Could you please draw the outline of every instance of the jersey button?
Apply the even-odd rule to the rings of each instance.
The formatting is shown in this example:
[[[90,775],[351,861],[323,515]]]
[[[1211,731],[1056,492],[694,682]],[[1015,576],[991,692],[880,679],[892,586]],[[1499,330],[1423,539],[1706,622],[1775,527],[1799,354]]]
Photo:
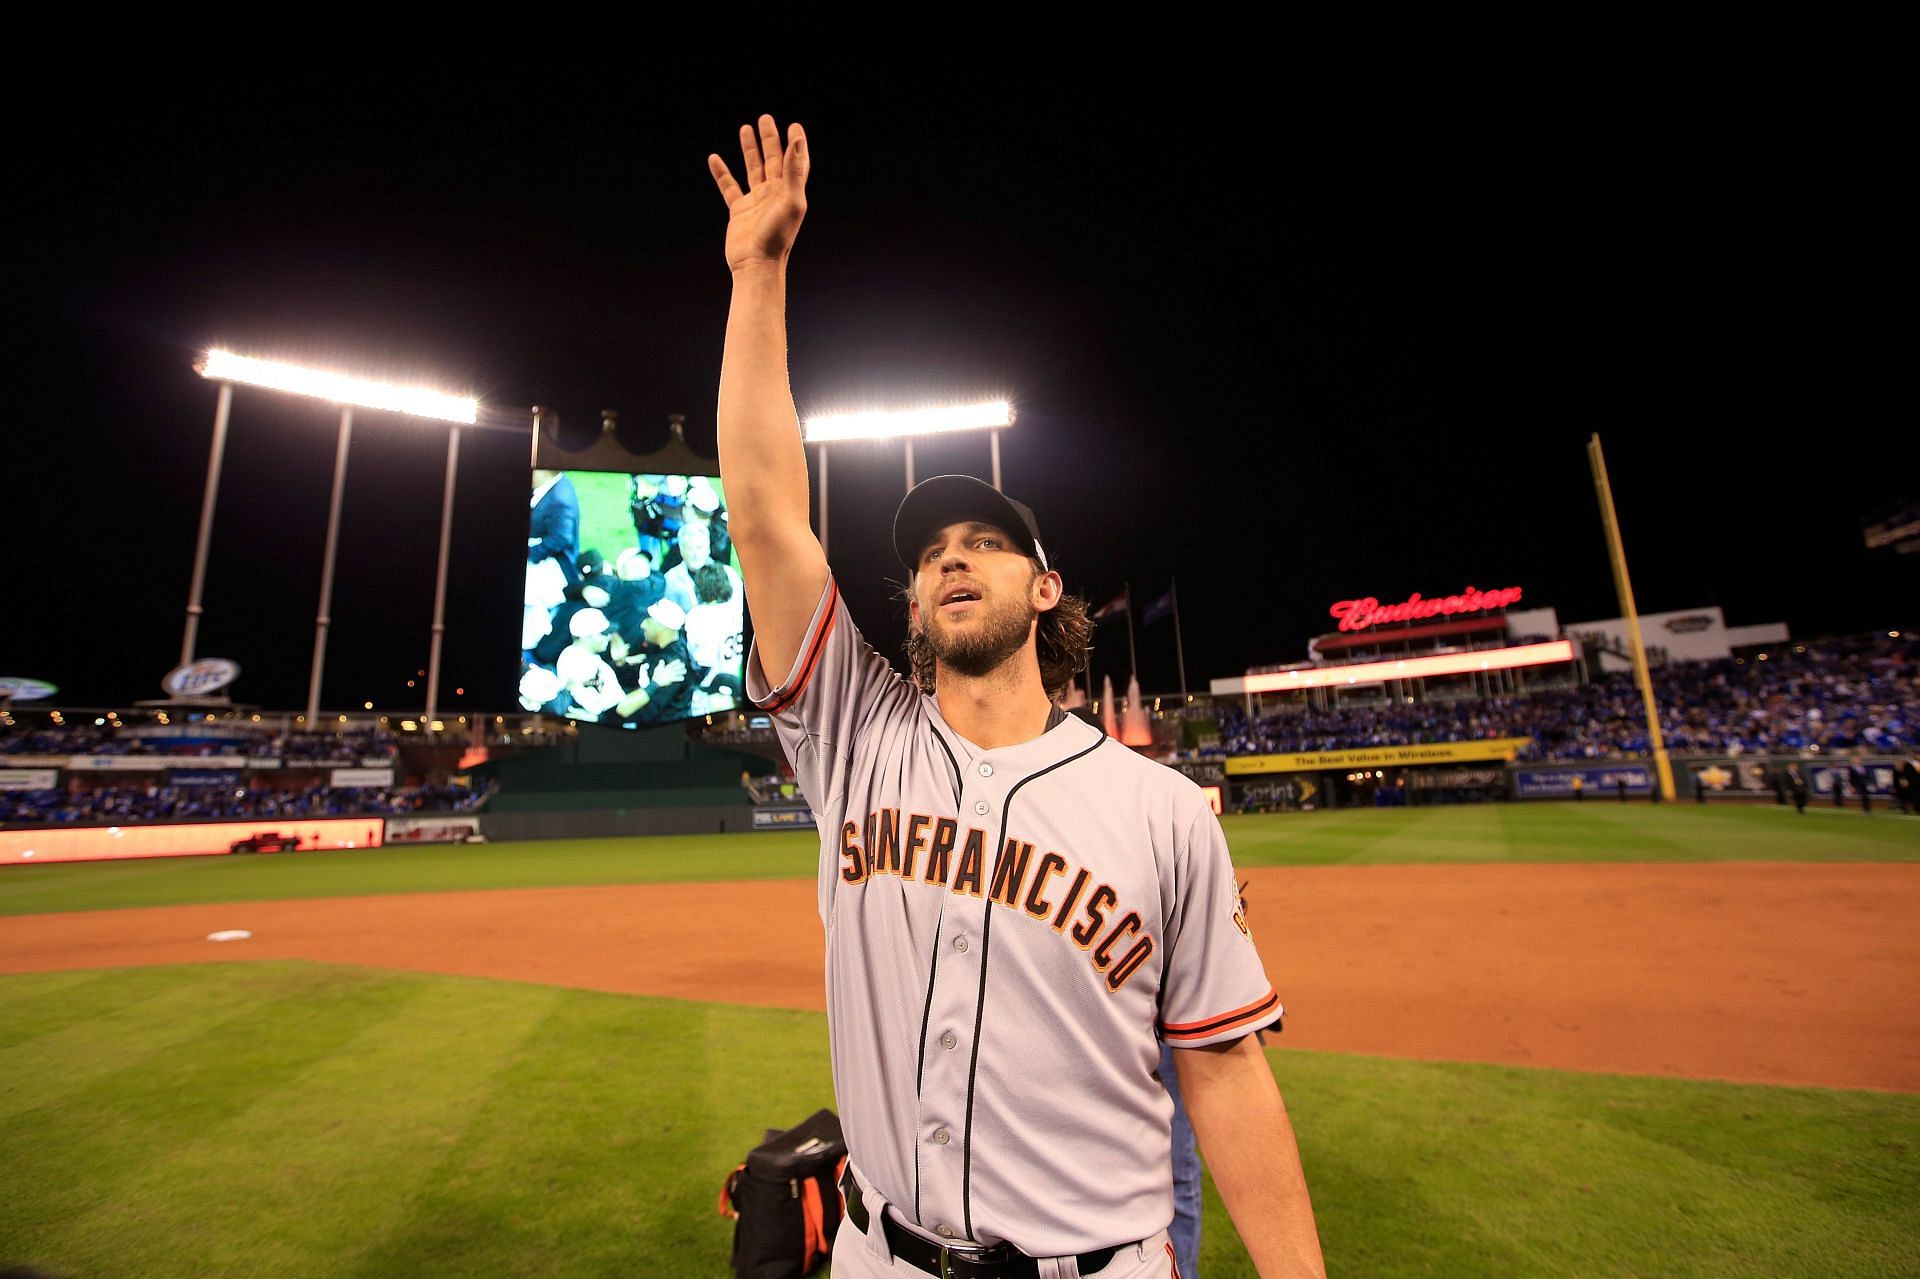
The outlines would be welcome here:
[[[941,1042],[944,1049],[951,1050],[957,1046],[957,1038],[952,1032],[948,1032],[942,1035]]]
[[[944,1146],[948,1144],[950,1140],[950,1133],[944,1128],[936,1131],[933,1135],[933,1140],[936,1144]]]
[[[956,951],[964,953],[968,950],[968,942],[967,938],[963,936],[955,937],[953,944]]]
[[[935,1230],[938,1235],[944,1238],[950,1238],[954,1237],[954,1230],[948,1225],[943,1223],[936,1226]]]
[[[978,815],[985,815],[989,813],[991,807],[988,801],[983,799],[975,801],[974,810]]]
[[[980,776],[984,778],[989,778],[993,775],[994,769],[990,763],[982,762],[979,766],[978,771]]]

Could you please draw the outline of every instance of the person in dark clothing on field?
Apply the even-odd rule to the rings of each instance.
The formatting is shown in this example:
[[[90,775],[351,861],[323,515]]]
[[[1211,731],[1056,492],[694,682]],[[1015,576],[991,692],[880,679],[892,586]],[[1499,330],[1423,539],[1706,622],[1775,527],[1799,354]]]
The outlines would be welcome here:
[[[1870,774],[1862,764],[1855,763],[1848,770],[1848,781],[1861,802],[1863,814],[1871,815]]]
[[[1616,786],[1619,802],[1628,803],[1628,784],[1624,775],[1616,775]]]
[[[1797,813],[1804,814],[1807,805],[1808,791],[1806,780],[1798,765],[1789,765],[1787,769],[1788,783]]]
[[[1920,760],[1910,757],[1903,761],[1896,771],[1896,793],[1900,799],[1902,814],[1920,815]]]
[[[1694,787],[1696,795],[1696,803],[1704,805],[1707,801],[1707,791],[1706,784],[1702,776],[1696,772],[1694,782]]]

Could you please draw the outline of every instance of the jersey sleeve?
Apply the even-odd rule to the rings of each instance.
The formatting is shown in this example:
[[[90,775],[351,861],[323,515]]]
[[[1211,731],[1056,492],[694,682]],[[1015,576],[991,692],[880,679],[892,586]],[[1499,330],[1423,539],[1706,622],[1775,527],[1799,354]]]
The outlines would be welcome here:
[[[1174,1047],[1198,1047],[1228,1042],[1279,1021],[1283,1010],[1280,999],[1267,977],[1241,907],[1235,874],[1223,830],[1211,810],[1203,808],[1176,853],[1177,897],[1169,930],[1171,949],[1162,981],[1159,1031]]]
[[[801,789],[817,817],[838,823],[848,766],[858,739],[873,728],[877,719],[899,711],[916,695],[889,662],[868,646],[853,623],[833,578],[829,578],[793,663],[778,684],[771,684],[762,664],[756,641],[748,656],[745,691],[752,702],[771,716]]]

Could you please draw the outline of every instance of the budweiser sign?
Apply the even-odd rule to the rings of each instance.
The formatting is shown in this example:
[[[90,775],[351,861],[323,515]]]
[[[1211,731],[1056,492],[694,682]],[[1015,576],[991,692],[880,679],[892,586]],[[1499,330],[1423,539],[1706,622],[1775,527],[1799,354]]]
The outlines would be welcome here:
[[[1343,632],[1360,631],[1379,624],[1412,621],[1435,617],[1505,608],[1522,599],[1522,588],[1515,587],[1484,591],[1468,585],[1462,593],[1443,597],[1424,597],[1416,592],[1403,602],[1383,605],[1376,597],[1340,601],[1331,606],[1330,614],[1339,621],[1338,629]]]

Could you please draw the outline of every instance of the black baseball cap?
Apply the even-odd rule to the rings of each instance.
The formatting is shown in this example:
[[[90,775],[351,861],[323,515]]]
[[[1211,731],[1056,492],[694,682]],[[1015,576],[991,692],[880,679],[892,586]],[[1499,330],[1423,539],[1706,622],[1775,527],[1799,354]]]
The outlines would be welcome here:
[[[1019,550],[1039,561],[1044,569],[1051,568],[1041,543],[1033,510],[974,477],[954,474],[932,477],[918,484],[906,495],[896,513],[893,532],[896,553],[908,570],[917,571],[920,553],[938,530],[959,521],[974,520],[1001,527],[1019,543]]]

